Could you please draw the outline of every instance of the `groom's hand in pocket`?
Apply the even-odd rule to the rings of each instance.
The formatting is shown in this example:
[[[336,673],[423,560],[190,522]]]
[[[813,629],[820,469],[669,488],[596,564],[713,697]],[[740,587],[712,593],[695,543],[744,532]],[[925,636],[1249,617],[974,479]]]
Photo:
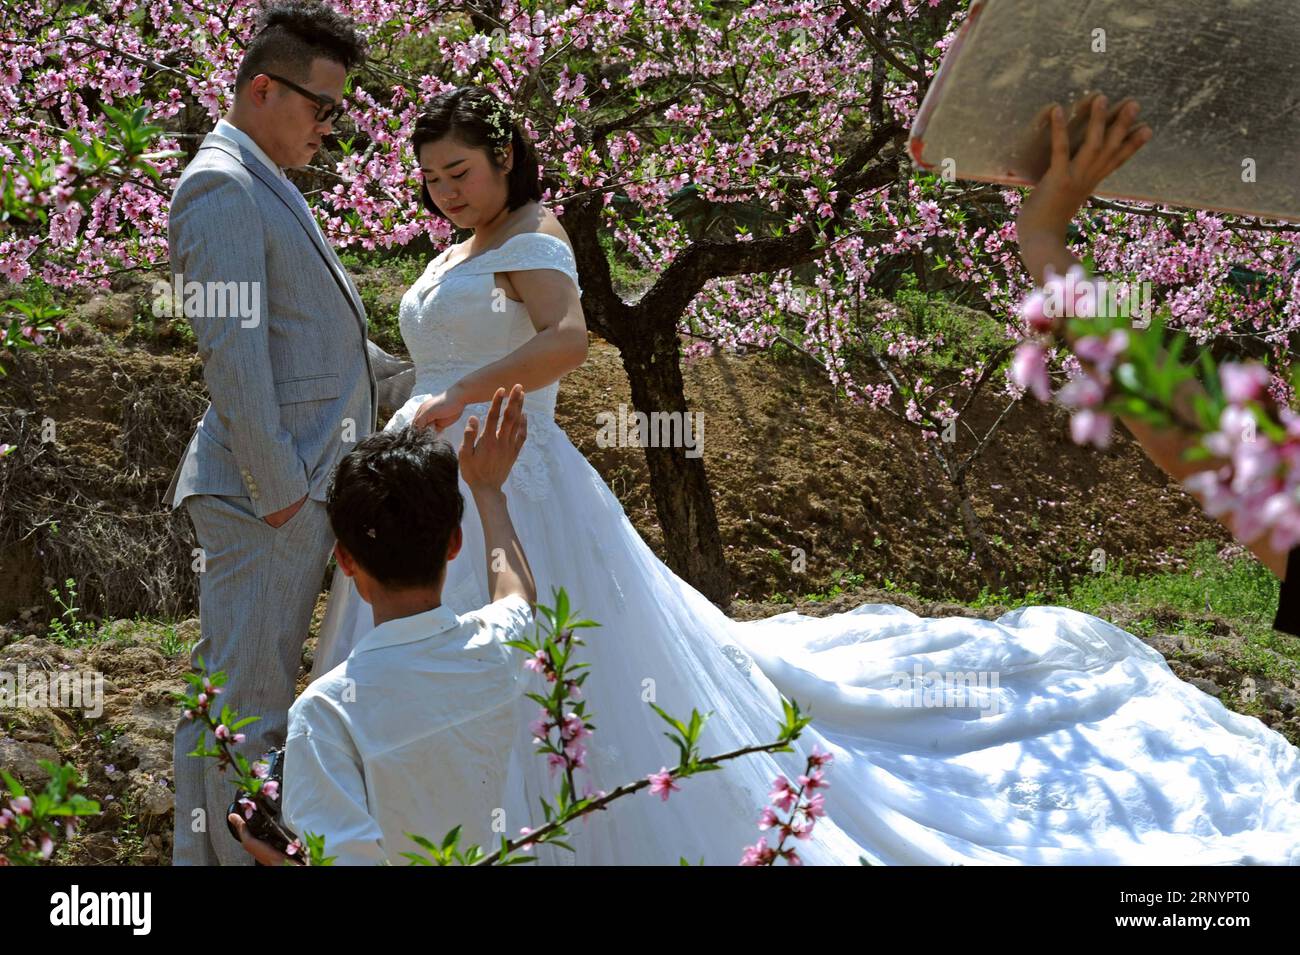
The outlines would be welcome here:
[[[472,488],[500,489],[509,473],[526,439],[527,421],[523,408],[524,393],[521,385],[515,384],[507,399],[505,388],[498,388],[494,395],[485,422],[480,422],[477,416],[471,416],[466,426],[459,455],[461,473],[467,485]]]
[[[264,516],[263,520],[274,528],[278,528],[290,520],[307,499],[307,494],[300,500],[293,504]]]

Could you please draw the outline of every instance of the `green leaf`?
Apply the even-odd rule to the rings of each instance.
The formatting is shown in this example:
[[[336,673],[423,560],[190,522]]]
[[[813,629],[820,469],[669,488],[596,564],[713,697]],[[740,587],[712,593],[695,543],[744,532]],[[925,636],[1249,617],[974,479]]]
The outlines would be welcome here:
[[[0,768],[0,777],[3,777],[6,787],[12,796],[17,797],[24,795],[25,792],[21,784],[12,776],[6,771]]]
[[[648,702],[652,709],[664,720],[679,731],[683,738],[688,737],[686,726],[679,721],[668,714],[653,702]]]
[[[1136,368],[1132,362],[1124,362],[1116,368],[1115,375],[1115,379],[1125,388],[1130,391],[1139,392],[1142,390],[1141,385]]]
[[[431,851],[436,852],[437,848],[432,841],[425,837],[410,833],[405,833],[411,840],[415,842],[423,848]]]
[[[447,834],[444,838],[442,845],[443,849],[448,849],[456,844],[460,838],[461,826],[457,825],[451,830]]]

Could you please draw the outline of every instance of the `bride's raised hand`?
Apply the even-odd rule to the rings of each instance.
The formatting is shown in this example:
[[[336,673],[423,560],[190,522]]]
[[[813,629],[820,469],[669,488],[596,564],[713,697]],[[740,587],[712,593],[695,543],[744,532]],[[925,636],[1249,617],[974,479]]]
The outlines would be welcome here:
[[[457,422],[462,414],[467,403],[452,389],[426,399],[417,410],[412,422],[413,426],[419,428],[433,427],[438,432]]]

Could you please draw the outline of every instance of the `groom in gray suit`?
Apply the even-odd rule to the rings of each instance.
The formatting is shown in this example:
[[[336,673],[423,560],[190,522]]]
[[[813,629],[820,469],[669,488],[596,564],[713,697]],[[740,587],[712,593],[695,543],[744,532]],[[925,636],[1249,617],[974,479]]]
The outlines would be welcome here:
[[[362,41],[348,20],[322,3],[291,3],[266,7],[237,75],[234,106],[207,137],[175,186],[170,211],[169,240],[175,302],[194,327],[210,402],[172,479],[165,501],[173,507],[185,502],[198,539],[201,638],[192,658],[229,675],[228,689],[212,702],[262,719],[245,727],[246,741],[238,747],[250,760],[284,741],[303,645],[333,542],[324,502],[334,464],[377,426],[377,404],[400,405],[411,387],[411,363],[397,361],[367,340],[367,318],[358,291],[321,232],[303,196],[282,170],[308,164],[339,117],[346,75],[364,56]],[[187,756],[200,743],[201,722],[181,720],[174,747],[175,813],[173,865],[250,864],[251,859],[227,831],[226,812],[235,790],[214,759]]]

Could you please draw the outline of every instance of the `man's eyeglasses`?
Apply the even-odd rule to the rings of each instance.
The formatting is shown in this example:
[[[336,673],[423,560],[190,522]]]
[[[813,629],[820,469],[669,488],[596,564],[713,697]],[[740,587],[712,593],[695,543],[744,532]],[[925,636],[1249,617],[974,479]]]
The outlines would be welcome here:
[[[322,96],[310,91],[283,77],[266,71],[264,75],[285,85],[316,104],[318,108],[315,115],[316,122],[322,122],[329,121],[334,124],[346,110],[343,103],[336,103],[331,98]]]

